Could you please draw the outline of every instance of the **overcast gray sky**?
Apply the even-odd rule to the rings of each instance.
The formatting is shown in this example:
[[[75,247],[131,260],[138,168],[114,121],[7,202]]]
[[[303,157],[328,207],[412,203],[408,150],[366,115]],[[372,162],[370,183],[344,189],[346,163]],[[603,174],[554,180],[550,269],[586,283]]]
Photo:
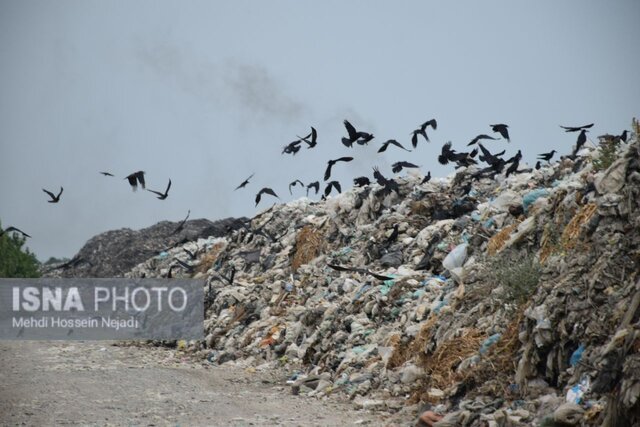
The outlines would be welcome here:
[[[27,243],[42,261],[51,256],[72,256],[92,235],[118,227],[143,228],[164,219],[181,220],[191,208],[191,218],[253,215],[273,202],[268,196],[254,209],[255,192],[269,185],[286,201],[292,199],[286,185],[297,177],[306,183],[321,179],[327,160],[351,153],[357,161],[335,166],[334,175],[348,189],[353,176],[371,175],[371,166],[378,165],[388,177],[392,161],[408,160],[439,177],[453,172],[435,161],[442,144],[450,139],[460,151],[478,133],[490,133],[489,123],[509,123],[512,140],[507,155],[521,148],[527,161],[555,147],[565,154],[575,141],[575,134],[564,134],[557,125],[596,123],[589,137],[623,131],[640,112],[639,56],[640,4],[637,0],[613,1],[387,1],[8,1],[0,0],[0,217],[3,227],[13,224],[34,236]],[[390,149],[384,155],[375,154],[380,143],[392,137],[408,145],[412,129],[430,118],[438,119],[438,131],[430,131],[431,144],[422,143],[412,154]],[[163,191],[169,178],[174,182],[168,198],[161,202],[148,192],[133,193],[123,177],[137,170],[145,170],[149,188]],[[343,118],[376,135],[370,147],[343,148]],[[280,155],[283,146],[308,131],[310,125],[317,127],[319,146],[312,150],[303,149],[294,157]],[[66,188],[58,205],[48,204],[41,187],[57,192],[60,186]],[[246,190],[232,190],[254,171],[256,175]],[[97,172],[110,170],[116,178],[105,178]]]

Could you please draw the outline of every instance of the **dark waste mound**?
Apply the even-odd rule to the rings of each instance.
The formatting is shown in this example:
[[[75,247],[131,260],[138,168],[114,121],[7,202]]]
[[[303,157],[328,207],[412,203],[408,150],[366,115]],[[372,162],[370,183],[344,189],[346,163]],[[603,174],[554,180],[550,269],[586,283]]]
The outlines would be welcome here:
[[[245,218],[226,218],[214,222],[204,219],[196,219],[185,222],[183,227],[179,229],[180,222],[163,221],[149,227],[139,230],[134,230],[126,228],[104,232],[91,238],[70,261],[50,267],[44,271],[44,276],[55,277],[121,277],[135,266],[161,252],[182,244],[202,238],[223,236],[231,231],[239,228],[249,220]]]

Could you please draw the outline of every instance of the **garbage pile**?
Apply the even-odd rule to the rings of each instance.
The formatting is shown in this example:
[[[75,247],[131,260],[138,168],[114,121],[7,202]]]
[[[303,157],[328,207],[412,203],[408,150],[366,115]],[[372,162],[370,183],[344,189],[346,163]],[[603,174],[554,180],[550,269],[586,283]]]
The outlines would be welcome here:
[[[138,264],[169,248],[178,246],[201,237],[225,235],[228,231],[239,227],[249,219],[243,218],[227,218],[213,222],[206,219],[199,219],[179,222],[162,221],[152,226],[139,230],[123,229],[108,231],[91,238],[70,261],[56,265],[47,266],[43,274],[48,277],[89,277],[100,278],[121,277]]]
[[[579,156],[515,175],[493,179],[474,177],[474,168],[466,168],[447,178],[421,184],[422,176],[397,178],[399,191],[386,192],[377,183],[350,190],[319,203],[304,199],[271,207],[226,236],[201,238],[161,253],[132,269],[130,277],[202,277],[206,279],[205,342],[192,342],[189,347],[211,363],[247,363],[261,369],[277,366],[290,370],[291,392],[319,397],[342,393],[359,407],[420,416],[419,425],[454,426],[585,425],[640,425],[640,394],[640,144],[636,136],[620,146],[616,161],[604,170],[593,167],[600,150],[584,149]]]

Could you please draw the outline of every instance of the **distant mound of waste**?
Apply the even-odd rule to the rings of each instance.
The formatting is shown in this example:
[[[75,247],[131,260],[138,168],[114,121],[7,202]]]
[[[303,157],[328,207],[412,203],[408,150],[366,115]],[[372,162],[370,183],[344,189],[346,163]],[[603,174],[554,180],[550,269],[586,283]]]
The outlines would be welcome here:
[[[108,231],[91,238],[72,259],[64,263],[46,267],[45,275],[51,277],[121,277],[135,266],[159,253],[200,238],[212,236],[221,236],[242,226],[249,219],[243,218],[228,218],[213,222],[205,219],[188,220],[182,223],[163,221],[150,227],[139,230],[123,229]]]

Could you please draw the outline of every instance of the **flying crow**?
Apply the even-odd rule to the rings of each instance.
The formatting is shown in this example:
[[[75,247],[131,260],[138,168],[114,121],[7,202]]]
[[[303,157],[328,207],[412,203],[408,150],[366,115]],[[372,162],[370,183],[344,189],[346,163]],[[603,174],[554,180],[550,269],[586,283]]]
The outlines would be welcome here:
[[[195,260],[197,256],[196,254],[192,252],[185,248],[182,248],[184,252],[188,255],[191,260]]]
[[[190,215],[190,210],[188,210],[188,214],[187,215],[178,225],[172,232],[170,235],[176,234],[177,233],[183,230],[186,223]]]
[[[285,146],[282,152],[282,154],[291,154],[295,155],[300,149],[300,145],[303,141],[300,139],[295,141],[294,141]]]
[[[171,180],[169,179],[168,185],[164,193],[148,189],[147,191],[149,191],[157,195],[158,197],[157,196],[158,199],[163,200],[167,198],[168,197],[168,193],[171,186]]]
[[[114,175],[108,172],[102,171],[100,172],[99,173],[105,176],[109,176],[113,177]]]
[[[397,162],[392,165],[392,170],[394,173],[398,173],[402,171],[403,168],[418,168],[420,167],[416,165],[405,161],[399,161],[401,162]]]
[[[309,189],[313,188],[315,190],[315,194],[317,195],[319,191],[319,187],[320,185],[318,181],[316,181],[311,183],[306,186],[307,190],[307,195],[308,197]]]
[[[133,191],[136,191],[138,183],[140,184],[143,189],[145,189],[145,180],[144,176],[145,172],[143,171],[139,171],[131,174],[124,178],[128,180],[128,181],[131,186]]]
[[[362,187],[370,184],[370,180],[366,177],[361,176],[363,177],[358,177],[353,180],[355,186]]]
[[[390,144],[398,147],[406,151],[410,152],[412,150],[408,150],[402,146],[399,142],[393,139],[387,140],[389,141],[384,142],[378,151],[378,153],[383,153],[381,152],[387,151],[386,150]]]
[[[243,188],[248,184],[250,179],[254,176],[254,173],[251,174],[251,175],[238,186],[234,189],[234,191],[238,189]]]
[[[334,164],[341,161],[344,162],[349,162],[353,160],[353,157],[342,157],[337,159],[328,161],[328,165],[325,172],[324,176],[324,180],[327,181],[330,177],[331,173],[331,169]]]
[[[345,120],[343,122],[348,134],[348,138],[342,138],[342,144],[348,147],[352,147],[353,143],[356,142],[361,145],[368,143],[374,137],[372,134],[365,132],[357,131],[349,121]]]
[[[490,140],[494,140],[498,139],[485,134],[479,134],[481,135],[477,135],[471,142],[466,145],[469,146],[476,144],[480,140],[486,139]]]
[[[435,131],[437,128],[437,122],[434,118],[430,120],[425,122],[417,129],[412,132],[412,140],[411,138],[412,145],[415,149],[417,147],[418,139],[418,135],[422,135],[428,143],[430,141],[426,132],[426,127],[431,126]]]
[[[324,197],[327,197],[331,192],[334,187],[338,192],[339,193],[341,193],[341,187],[339,183],[340,182],[333,180],[335,181],[330,181],[324,191]]]
[[[262,194],[268,194],[278,198],[280,197],[270,188],[264,187],[266,188],[262,188],[257,194],[255,200],[255,205],[256,207],[259,203],[261,199]]]
[[[299,180],[295,180],[289,184],[289,190],[291,195],[292,193],[292,192],[291,188],[295,186],[299,183],[301,187],[305,187],[304,186],[303,182]]]
[[[32,237],[23,231],[15,227],[11,226],[2,231],[0,228],[0,236],[4,235],[5,233],[16,232],[17,232],[23,235],[23,237],[27,238],[31,238]]]
[[[396,181],[392,179],[388,179],[383,176],[377,167],[373,167],[374,172],[373,175],[376,180],[378,184],[384,187],[383,191],[386,196],[392,192],[390,191],[395,191],[399,196],[399,187]]]
[[[574,127],[568,126],[564,126],[560,125],[561,128],[565,130],[565,132],[578,132],[590,128],[595,124],[593,123],[587,125]]]
[[[342,266],[333,264],[327,264],[327,266],[334,270],[339,271],[347,271],[360,273],[364,274],[368,274],[377,279],[383,281],[388,280],[392,280],[393,278],[375,273],[367,269],[346,266]]]
[[[311,126],[311,133],[304,137],[299,137],[301,141],[303,141],[308,144],[308,149],[313,148],[317,145],[317,132],[315,128]]]
[[[451,161],[453,156],[455,155],[455,151],[451,149],[452,144],[450,140],[442,146],[441,153],[438,157],[438,162],[443,165],[444,165],[448,164],[450,160]]]
[[[552,150],[552,151],[547,153],[543,153],[539,154],[537,158],[549,162],[556,152],[556,150]]]
[[[501,136],[509,142],[510,142],[510,140],[508,130],[508,125],[504,124],[493,124],[495,125],[490,125],[493,131],[493,132],[497,132],[501,134]]]
[[[50,203],[58,203],[60,199],[60,197],[63,191],[63,187],[61,187],[60,192],[56,195],[55,195],[51,192],[45,189],[42,189],[42,191],[49,195],[49,197],[52,199],[47,201]]]

